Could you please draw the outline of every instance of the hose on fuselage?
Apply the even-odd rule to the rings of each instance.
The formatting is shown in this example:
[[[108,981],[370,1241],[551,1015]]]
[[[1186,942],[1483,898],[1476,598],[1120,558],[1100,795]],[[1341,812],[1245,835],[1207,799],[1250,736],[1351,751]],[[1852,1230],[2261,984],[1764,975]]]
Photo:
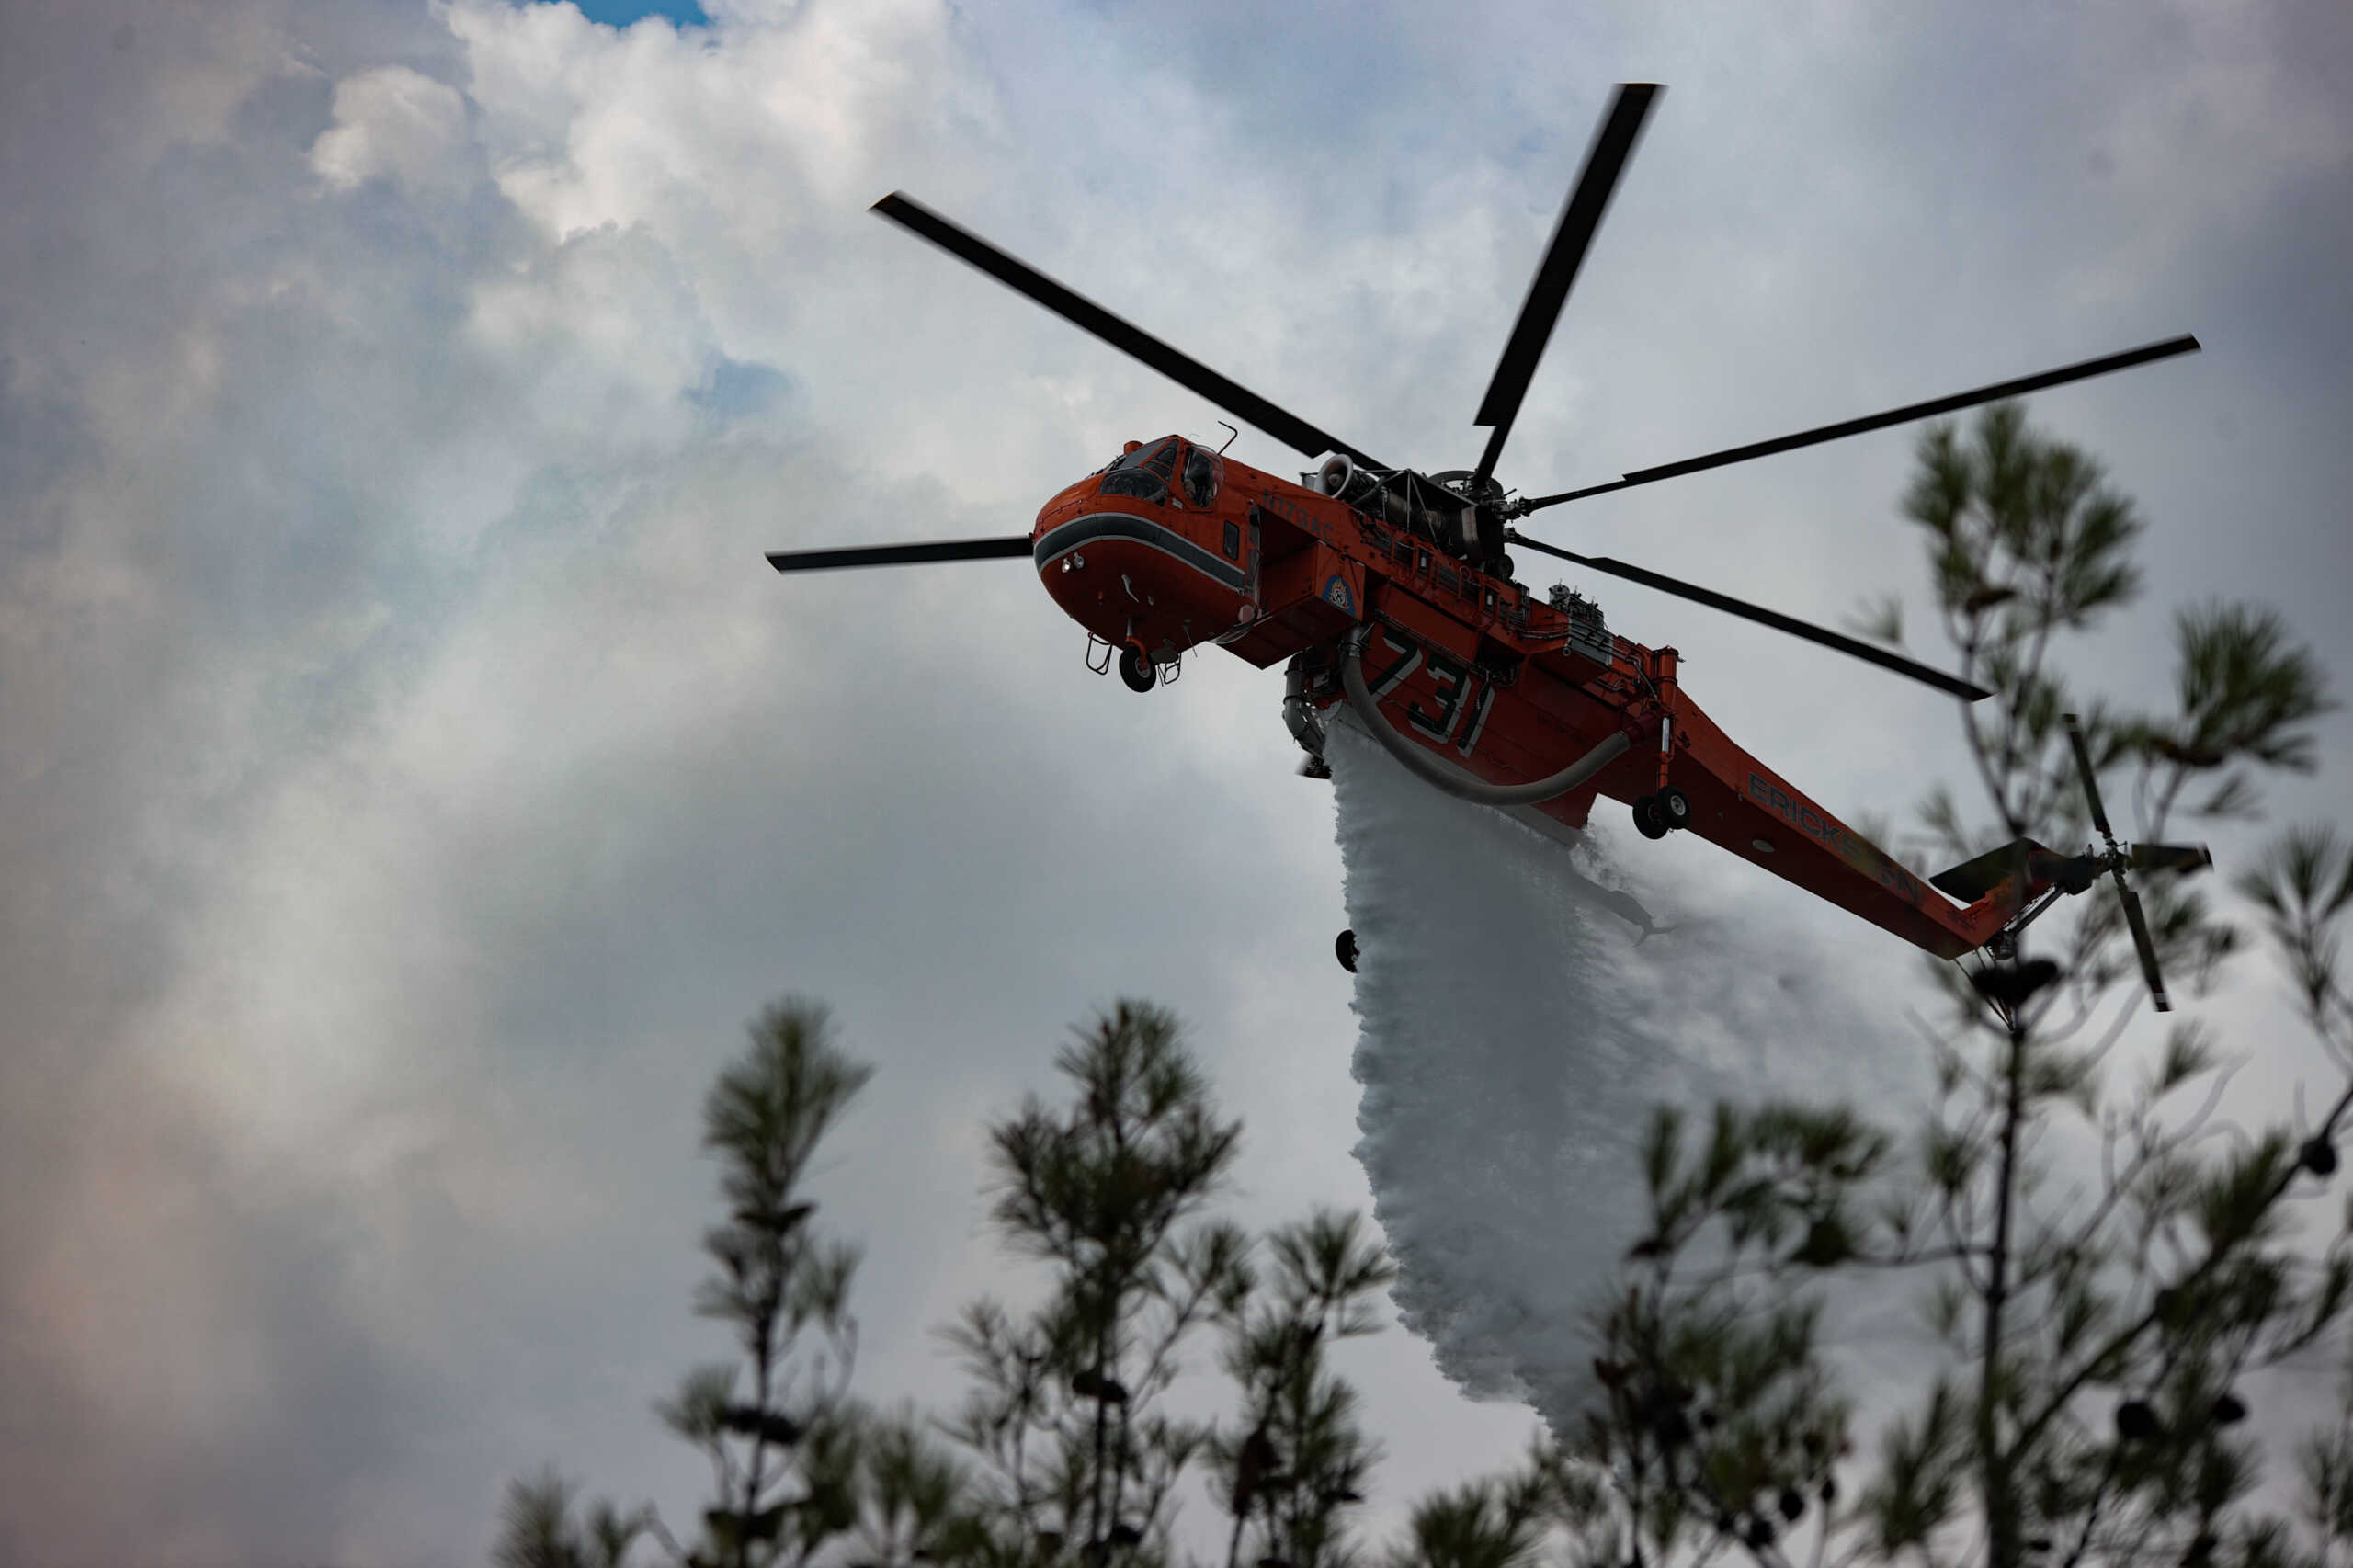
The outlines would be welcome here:
[[[1438,789],[1460,798],[1495,807],[1533,805],[1569,792],[1592,779],[1631,746],[1630,738],[1622,729],[1610,733],[1566,768],[1545,778],[1513,786],[1493,785],[1461,775],[1398,733],[1381,714],[1361,675],[1360,654],[1369,629],[1361,626],[1344,641],[1339,672],[1348,702],[1380,744],[1410,770]]]

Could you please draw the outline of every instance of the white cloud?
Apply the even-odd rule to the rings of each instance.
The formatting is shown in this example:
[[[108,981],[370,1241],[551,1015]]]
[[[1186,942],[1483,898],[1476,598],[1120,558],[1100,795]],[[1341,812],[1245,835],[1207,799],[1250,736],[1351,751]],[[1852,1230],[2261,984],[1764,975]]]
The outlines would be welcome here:
[[[515,386],[522,400],[511,412],[520,431],[608,453],[671,451],[687,437],[695,410],[683,400],[718,352],[691,286],[667,251],[642,226],[623,231],[610,226],[575,232],[513,274],[481,278],[472,290],[467,338]]]
[[[461,0],[442,13],[464,50],[471,87],[502,192],[554,238],[608,224],[651,223],[669,240],[691,229],[728,245],[761,248],[774,267],[797,230],[857,214],[896,155],[936,153],[942,136],[986,131],[988,102],[940,0],[888,0],[858,6],[779,6],[723,15],[715,40],[659,26],[618,32],[588,22],[570,5],[513,6]]]
[[[316,138],[310,153],[313,167],[331,188],[346,191],[375,178],[390,178],[415,194],[435,194],[464,187],[477,173],[468,142],[465,101],[456,90],[404,65],[390,65],[355,74],[336,83],[334,95],[334,125]]]

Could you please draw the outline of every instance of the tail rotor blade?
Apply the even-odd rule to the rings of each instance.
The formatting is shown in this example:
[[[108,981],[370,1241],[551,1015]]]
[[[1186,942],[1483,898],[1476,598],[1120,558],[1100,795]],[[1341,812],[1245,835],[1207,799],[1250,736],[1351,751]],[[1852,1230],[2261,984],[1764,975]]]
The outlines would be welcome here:
[[[1028,535],[997,538],[767,553],[767,560],[779,573],[866,566],[912,564],[1031,556],[1034,540]]]
[[[2138,893],[2126,882],[2125,866],[2146,869],[2194,870],[2211,864],[2211,856],[2203,846],[2139,845],[2127,852],[2119,846],[2104,810],[2088,747],[2076,714],[2063,715],[2094,825],[2108,846],[2108,854],[2095,861],[2109,869],[2118,892],[2143,976],[2157,1012],[2171,1011],[2154,942]]]
[[[2159,968],[2154,943],[2137,892],[2123,882],[2120,873],[2117,877],[2119,892],[2144,978],[2152,995],[2156,1012],[2169,1012],[2171,1008]]]
[[[2070,742],[2089,806],[2093,824],[2098,833],[2114,847],[2114,836],[2104,811],[2087,746],[2076,716],[2067,713],[2064,718]]]

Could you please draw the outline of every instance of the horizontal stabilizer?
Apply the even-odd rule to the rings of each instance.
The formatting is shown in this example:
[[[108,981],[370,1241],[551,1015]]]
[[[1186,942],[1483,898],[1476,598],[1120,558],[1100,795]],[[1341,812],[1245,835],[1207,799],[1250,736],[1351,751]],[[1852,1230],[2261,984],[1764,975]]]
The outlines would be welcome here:
[[[2070,867],[2070,858],[2058,855],[2029,838],[2020,838],[1947,869],[1930,879],[1931,885],[1963,903],[1973,903],[2017,873],[2024,857],[2030,881],[2056,881],[2059,873]]]
[[[2131,865],[2135,870],[2154,870],[2159,869],[2188,872],[2210,867],[2213,864],[2211,853],[2205,846],[2179,846],[2154,844],[2135,844],[2131,850]]]

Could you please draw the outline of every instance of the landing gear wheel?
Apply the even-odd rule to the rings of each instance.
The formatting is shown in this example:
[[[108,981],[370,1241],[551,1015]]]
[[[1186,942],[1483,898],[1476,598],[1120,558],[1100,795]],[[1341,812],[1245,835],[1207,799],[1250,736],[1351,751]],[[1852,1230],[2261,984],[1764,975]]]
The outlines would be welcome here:
[[[1158,680],[1156,666],[1145,657],[1142,649],[1133,643],[1121,646],[1118,661],[1119,673],[1125,683],[1132,691],[1142,693],[1151,691]]]
[[[1662,814],[1656,795],[1644,795],[1632,803],[1631,812],[1637,830],[1646,838],[1655,840],[1664,838],[1671,829]]]
[[[1653,798],[1655,814],[1671,831],[1688,827],[1693,812],[1688,796],[1677,787],[1668,786],[1656,793]]]
[[[1355,933],[1352,928],[1341,931],[1336,939],[1335,948],[1336,956],[1342,968],[1351,973],[1357,972],[1358,967],[1358,949]]]

